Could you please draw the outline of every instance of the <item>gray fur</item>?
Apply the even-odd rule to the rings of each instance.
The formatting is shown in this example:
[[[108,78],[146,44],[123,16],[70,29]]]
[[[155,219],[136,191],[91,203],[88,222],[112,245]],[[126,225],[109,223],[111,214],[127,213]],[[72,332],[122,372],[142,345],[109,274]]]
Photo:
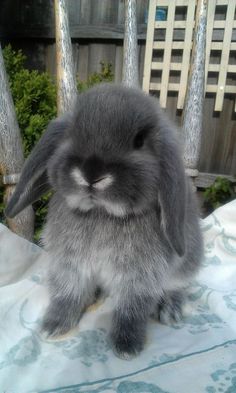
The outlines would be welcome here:
[[[181,306],[184,296],[184,289],[199,269],[202,253],[202,240],[198,222],[197,207],[188,180],[185,175],[175,129],[158,107],[157,101],[138,90],[112,85],[101,85],[79,96],[77,109],[69,121],[62,123],[59,118],[60,130],[64,127],[64,136],[52,142],[50,128],[39,143],[40,149],[35,148],[25,166],[25,171],[13,197],[18,211],[30,202],[30,192],[35,197],[32,181],[46,169],[50,184],[55,192],[51,200],[43,238],[45,246],[52,258],[48,281],[51,298],[51,302],[44,318],[43,328],[50,335],[62,334],[77,324],[85,308],[93,302],[98,288],[113,298],[114,310],[111,338],[114,349],[118,356],[129,359],[143,349],[147,320],[150,315],[158,314],[161,320],[176,319],[181,313]],[[138,148],[132,146],[138,132],[144,134],[144,145]],[[33,173],[28,171],[27,164],[35,162]],[[12,216],[15,211],[11,201],[8,211]],[[28,189],[27,196],[20,197],[21,192]],[[54,151],[49,147],[54,144]]]
[[[11,218],[16,215],[26,207],[34,202],[45,193],[51,189],[51,187],[48,181],[47,172],[47,167],[48,159],[54,152],[56,147],[64,136],[64,131],[66,127],[68,127],[70,120],[70,116],[66,115],[58,119],[56,119],[50,123],[47,130],[43,135],[40,140],[31,153],[22,170],[21,178],[11,199],[5,211],[6,215]]]

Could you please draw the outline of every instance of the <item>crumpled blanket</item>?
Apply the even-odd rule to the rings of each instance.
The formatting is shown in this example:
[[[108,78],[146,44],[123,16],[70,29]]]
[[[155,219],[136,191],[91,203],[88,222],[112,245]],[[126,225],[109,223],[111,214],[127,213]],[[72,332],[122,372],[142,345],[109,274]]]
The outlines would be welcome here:
[[[183,321],[168,326],[149,320],[147,339],[144,351],[136,358],[131,361],[122,360],[114,356],[108,341],[108,330],[110,325],[112,306],[109,298],[102,304],[90,308],[83,317],[77,329],[60,339],[48,340],[39,333],[40,322],[49,300],[47,291],[44,284],[49,260],[47,253],[37,246],[17,236],[0,223],[0,393],[44,393],[54,392],[73,393],[77,392],[162,393],[216,393],[220,392],[235,393],[236,389],[236,199],[234,201],[218,209],[201,223],[205,241],[205,256],[200,273],[190,288]]]

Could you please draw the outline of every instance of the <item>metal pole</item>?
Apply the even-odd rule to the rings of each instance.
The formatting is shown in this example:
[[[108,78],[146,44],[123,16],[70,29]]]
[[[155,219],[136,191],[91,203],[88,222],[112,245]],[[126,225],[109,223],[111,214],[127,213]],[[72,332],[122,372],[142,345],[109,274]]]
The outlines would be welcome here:
[[[125,0],[125,24],[124,37],[123,60],[123,67],[122,82],[129,86],[135,87],[139,87],[138,57],[137,31],[136,6],[136,0]]]
[[[20,132],[16,116],[13,100],[10,91],[1,48],[0,45],[0,172],[2,176],[2,184],[5,188],[4,193],[4,202],[7,203],[15,189],[15,186],[18,181],[22,167],[24,162],[24,158]],[[11,230],[19,235],[31,240],[33,239],[34,227],[34,215],[32,207],[30,206],[21,213],[17,215],[14,219],[7,219],[7,222]]]
[[[68,4],[66,0],[54,0],[55,16],[56,40],[57,71],[57,104],[58,114],[61,114],[67,111],[70,111],[74,104],[76,97],[77,93],[75,73],[73,62],[72,49],[71,39],[70,35],[68,17],[68,10],[67,8]]]
[[[184,159],[187,173],[191,176],[194,177],[198,175],[197,165],[199,160],[201,143],[203,111],[205,76],[205,58],[206,36],[207,10],[207,6],[208,0],[198,0],[197,3],[195,23],[195,29],[193,43],[192,55],[190,68],[188,89],[186,97],[186,102],[184,110],[183,122],[184,140]]]

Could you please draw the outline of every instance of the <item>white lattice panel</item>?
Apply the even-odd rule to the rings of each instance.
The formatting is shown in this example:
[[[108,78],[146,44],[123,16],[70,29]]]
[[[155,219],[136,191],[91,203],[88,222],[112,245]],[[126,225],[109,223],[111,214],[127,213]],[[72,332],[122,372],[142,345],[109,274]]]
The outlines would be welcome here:
[[[143,89],[148,92],[157,90],[160,94],[160,104],[164,109],[166,106],[168,92],[172,91],[177,92],[178,97],[177,104],[177,109],[183,109],[187,88],[189,66],[190,66],[192,42],[195,20],[196,4],[197,0],[150,0],[149,7],[146,48],[143,81]],[[207,32],[206,53],[206,71],[205,92],[215,94],[215,111],[221,111],[223,106],[224,94],[231,94],[236,95],[236,43],[233,39],[233,29],[236,29],[236,0],[208,0]],[[156,20],[156,14],[158,10],[164,9],[166,15],[165,20]]]

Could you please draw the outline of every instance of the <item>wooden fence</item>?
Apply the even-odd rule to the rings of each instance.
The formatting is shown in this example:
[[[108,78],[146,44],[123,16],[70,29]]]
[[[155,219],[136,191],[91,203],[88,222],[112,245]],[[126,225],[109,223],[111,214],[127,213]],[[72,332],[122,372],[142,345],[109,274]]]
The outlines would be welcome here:
[[[148,29],[147,34],[148,49],[145,61],[145,72],[143,84],[144,91],[160,91],[160,101],[161,107],[166,108],[167,95],[168,91],[173,91],[178,93],[177,109],[183,109],[187,87],[188,74],[191,55],[193,31],[195,24],[195,16],[196,0],[150,0],[149,17],[151,22]],[[235,61],[236,42],[231,41],[236,23],[235,12],[236,0],[210,0],[208,4],[207,27],[205,71],[206,75],[205,92],[216,94],[215,111],[221,111],[223,106],[224,96],[228,92],[236,97],[236,86],[232,83],[232,79],[235,83],[236,66]],[[155,20],[157,10],[163,11],[164,20]],[[218,63],[214,62],[217,56]],[[214,73],[215,79],[212,78],[212,73]]]
[[[123,50],[124,14],[124,0],[68,0],[70,28],[73,46],[73,52],[76,70],[81,80],[85,80],[90,73],[100,70],[100,61],[111,62],[116,82],[121,80],[122,72]],[[55,76],[56,68],[53,0],[0,0],[0,39],[3,45],[9,42],[16,48],[21,48],[28,57],[27,66],[31,68],[36,68],[47,71]],[[200,172],[209,172],[235,175],[236,171],[236,134],[235,95],[227,93],[224,98],[221,112],[215,112],[215,94],[208,92],[205,99],[203,124],[204,128],[199,167]],[[146,38],[148,6],[148,0],[137,0],[137,7],[139,62],[139,70],[140,84],[142,84]],[[182,102],[182,96],[178,97],[178,91],[167,92],[166,110],[174,121],[180,126],[182,119],[182,109],[176,110],[177,106],[181,108]],[[214,52],[208,49],[207,56],[211,56],[212,69],[209,75],[209,81],[215,84],[217,64],[225,59],[216,47]],[[218,21],[213,31],[213,36],[221,40],[223,36],[222,27],[225,22],[224,7],[216,10]],[[236,64],[236,51],[233,44],[229,54],[231,64]],[[236,86],[236,74],[229,73],[228,78],[231,85]],[[182,29],[174,29],[174,35],[182,35]],[[236,42],[236,31],[233,27],[232,36],[232,40]],[[178,50],[174,54],[173,62],[178,62]],[[174,70],[171,74],[172,81],[175,81],[176,76]],[[236,22],[234,17],[233,26]],[[160,42],[162,37],[160,32]]]

